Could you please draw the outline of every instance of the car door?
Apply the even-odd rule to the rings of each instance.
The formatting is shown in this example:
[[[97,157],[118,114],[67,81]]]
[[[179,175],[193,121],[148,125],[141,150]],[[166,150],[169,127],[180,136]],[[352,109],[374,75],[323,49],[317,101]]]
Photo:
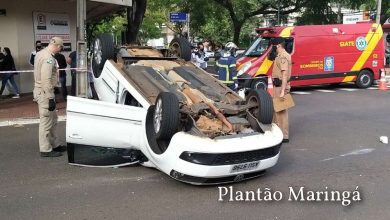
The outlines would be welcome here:
[[[132,164],[131,156],[132,152],[139,150],[142,145],[143,147],[144,123],[147,111],[141,107],[130,106],[95,100],[88,99],[69,96],[67,103],[66,142],[67,140],[69,163],[74,164],[88,166],[118,166]]]

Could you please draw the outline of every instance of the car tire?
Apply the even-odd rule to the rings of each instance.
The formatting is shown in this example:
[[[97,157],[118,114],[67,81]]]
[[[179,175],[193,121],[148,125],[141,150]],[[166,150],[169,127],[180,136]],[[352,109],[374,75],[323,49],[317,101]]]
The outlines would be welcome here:
[[[258,119],[258,121],[264,124],[271,124],[273,120],[274,109],[273,102],[272,98],[268,92],[264,90],[251,90],[246,97],[247,103],[254,102],[255,102],[257,106],[253,109],[251,109],[251,113]]]
[[[368,70],[361,70],[357,77],[356,81],[356,85],[360,88],[367,88],[371,86],[374,80],[373,78],[373,74]]]
[[[95,77],[96,78],[100,77],[103,68],[106,61],[114,58],[114,45],[113,36],[110,34],[102,34],[98,36],[94,39],[93,46],[93,54],[92,65],[93,73]]]
[[[155,110],[153,116],[153,123],[154,131],[156,135],[156,139],[161,140],[170,140],[177,131],[179,126],[179,101],[175,94],[168,92],[161,92],[157,97],[155,105]]]
[[[251,89],[256,90],[264,90],[266,91],[268,87],[268,85],[267,81],[263,78],[257,78],[256,80],[255,78],[251,84]]]
[[[172,55],[175,56],[179,57],[185,60],[186,61],[190,61],[191,59],[191,46],[187,39],[182,37],[178,37],[180,38],[175,38],[170,42],[170,46],[169,47]]]

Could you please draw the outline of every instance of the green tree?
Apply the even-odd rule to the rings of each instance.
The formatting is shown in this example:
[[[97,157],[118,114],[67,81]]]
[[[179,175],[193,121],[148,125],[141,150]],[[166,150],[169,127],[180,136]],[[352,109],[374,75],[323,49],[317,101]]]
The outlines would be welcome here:
[[[278,8],[281,15],[287,14],[298,11],[306,4],[308,0],[280,0],[276,1],[268,0],[213,0],[213,1],[227,10],[233,26],[233,41],[238,44],[240,35],[243,26],[247,20],[255,16],[264,15],[274,14],[278,14]]]

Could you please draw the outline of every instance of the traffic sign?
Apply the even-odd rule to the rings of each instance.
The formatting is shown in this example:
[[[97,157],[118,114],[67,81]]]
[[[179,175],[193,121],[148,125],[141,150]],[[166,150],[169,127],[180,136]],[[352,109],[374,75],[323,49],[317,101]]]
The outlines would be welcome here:
[[[179,12],[171,12],[170,15],[170,22],[187,22],[187,13]]]

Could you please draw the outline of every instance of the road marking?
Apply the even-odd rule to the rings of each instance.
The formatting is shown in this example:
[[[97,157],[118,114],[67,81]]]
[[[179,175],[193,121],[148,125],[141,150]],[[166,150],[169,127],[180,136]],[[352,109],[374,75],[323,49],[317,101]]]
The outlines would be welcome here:
[[[366,89],[370,90],[378,90],[380,88],[374,87],[370,87]]]
[[[322,162],[327,161],[329,161],[335,159],[339,157],[344,157],[348,156],[361,155],[370,153],[374,151],[376,149],[372,148],[366,148],[364,149],[356,150],[349,152],[345,154],[342,154],[338,156],[334,157],[332,157],[321,160]]]
[[[314,90],[316,91],[326,93],[332,93],[337,92],[333,90],[329,90],[317,89],[319,90]]]
[[[347,91],[350,92],[359,90],[359,89],[345,88],[341,88],[337,90]]]
[[[294,91],[290,93],[300,95],[307,95],[312,93],[309,92],[302,92],[298,91]]]
[[[40,120],[39,118],[34,118],[30,119],[26,118],[17,118],[15,119],[8,119],[4,121],[0,121],[0,127],[12,126],[19,127],[19,125],[37,124],[41,121]],[[58,121],[66,121],[66,116],[58,116]]]

